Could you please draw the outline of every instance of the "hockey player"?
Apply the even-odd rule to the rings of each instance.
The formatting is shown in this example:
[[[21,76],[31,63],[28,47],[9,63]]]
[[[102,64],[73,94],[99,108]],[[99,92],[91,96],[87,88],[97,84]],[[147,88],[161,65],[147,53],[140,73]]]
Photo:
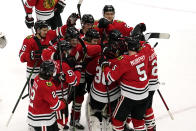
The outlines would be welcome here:
[[[99,31],[102,36],[102,32],[104,31],[104,28],[107,34],[110,32],[110,31],[115,29],[120,31],[121,32],[123,36],[129,36],[133,28],[132,27],[128,27],[126,23],[122,21],[118,20],[114,20],[115,12],[115,10],[113,6],[111,5],[105,5],[103,9],[103,14],[104,18],[102,18],[97,22],[95,24],[95,29],[99,30]]]
[[[5,33],[4,35],[1,31],[0,34],[0,48],[4,48],[6,46],[7,42],[5,35]]]
[[[94,21],[94,17],[90,14],[84,14],[81,19],[82,30],[81,28],[80,33],[81,38],[83,38],[86,33],[89,29],[93,28]]]
[[[79,31],[74,27],[68,27],[66,30],[66,32],[64,38],[66,41],[70,42],[72,48],[70,50],[69,57],[66,58],[68,59],[64,59],[69,65],[73,69],[77,62],[79,62],[83,57],[83,53],[82,46],[80,45],[78,40],[79,36]],[[75,90],[76,90],[75,107],[76,108],[72,107],[72,109],[70,125],[73,126],[73,119],[75,120],[75,124],[76,128],[80,129],[84,129],[84,126],[79,123],[80,117],[81,108],[81,104],[83,101],[84,97],[82,92],[80,91],[84,89],[80,89],[80,85],[79,87],[78,85]],[[54,46],[52,46],[47,49],[43,51],[42,56],[42,57],[44,60],[48,60],[52,59],[53,60],[57,60],[61,58],[58,55],[58,53],[55,53],[57,48]],[[70,94],[69,98],[67,99],[72,100],[73,100],[73,94]],[[81,87],[81,88],[85,88],[83,87]],[[74,114],[76,115],[73,115]]]
[[[67,99],[68,89],[68,87],[73,87],[73,88],[79,84],[81,76],[81,73],[77,70],[80,70],[82,67],[82,65],[76,65],[72,71],[72,69],[69,65],[70,62],[69,61],[67,58],[69,57],[69,52],[72,47],[70,43],[64,40],[63,40],[58,43],[57,51],[55,52],[59,57],[60,53],[59,54],[61,48],[61,50],[63,59],[62,68],[62,72],[60,69],[60,60],[57,60],[53,63],[55,63],[56,70],[56,74],[54,78],[54,82],[57,87],[56,93],[59,98],[62,98],[62,92],[60,80],[60,78],[62,83],[63,81],[63,90],[64,98]],[[62,111],[58,111],[57,114],[57,122],[60,128],[62,129],[62,128],[66,130],[66,129],[70,129],[69,128],[66,124],[68,120],[68,114],[66,114],[66,117],[67,115],[65,122],[66,120],[65,126],[63,123]],[[68,113],[68,111],[66,112]],[[60,46],[62,47],[59,47]]]
[[[154,93],[159,87],[158,72],[157,74],[158,69],[157,64],[157,56],[154,50],[149,44],[145,44],[143,48],[149,48],[147,52],[149,53],[149,65],[148,70],[149,70],[148,74],[149,80],[149,89],[148,104],[146,112],[144,118],[145,116],[145,123],[148,131],[156,131],[156,126],[155,119],[152,107],[153,97]]]
[[[96,45],[100,44],[100,36],[98,31],[94,29],[88,29],[88,31],[86,33],[84,38],[83,38],[86,42],[87,45]]]
[[[106,80],[104,75],[103,70],[99,64],[99,60],[101,56],[98,56],[98,57],[91,61],[87,66],[87,70],[88,78],[87,76],[88,81],[88,85],[86,86],[90,88],[90,100],[87,111],[88,117],[88,121],[90,130],[92,131],[96,130],[97,131],[104,130],[111,131],[112,129],[109,123],[110,115],[114,110],[116,106],[118,98],[119,98],[120,94],[120,88],[118,87],[116,82],[108,82],[104,81]],[[106,45],[110,45],[109,46],[104,48],[104,52],[103,52],[107,59],[109,59],[110,64],[109,67],[114,67],[112,66],[122,58],[120,57],[124,52],[120,52],[120,45],[125,43],[122,42],[124,41],[111,41]],[[94,75],[94,79],[91,86],[91,80],[89,79],[93,78]],[[114,53],[117,52],[119,53]]]
[[[112,117],[112,121],[113,129],[116,131],[120,131],[124,130],[124,122],[130,113],[131,113],[133,125],[135,131],[146,131],[145,123],[143,117],[145,113],[147,104],[147,98],[149,94],[148,89],[148,79],[147,75],[148,71],[148,55],[143,53],[139,53],[140,45],[139,41],[135,40],[131,40],[133,41],[129,41],[128,45],[129,55],[122,55],[122,58],[111,68],[107,66],[108,62],[103,59],[102,61],[100,58],[101,67],[105,67],[104,69],[104,73],[108,82],[114,82],[118,80],[121,90],[121,96],[119,100],[115,110]]]
[[[32,86],[34,78],[38,74],[40,65],[42,62],[41,58],[41,54],[43,49],[49,46],[50,41],[56,38],[57,37],[56,32],[57,31],[49,30],[48,29],[48,24],[44,21],[37,21],[34,27],[36,32],[35,36],[32,35],[28,36],[24,39],[22,47],[19,53],[20,60],[23,64],[23,62],[27,62],[27,78],[29,77],[30,73],[31,72],[32,72],[32,76],[30,81],[29,84],[29,89],[31,85]],[[32,71],[34,66],[35,66],[33,73]],[[36,66],[35,67],[36,60],[37,62]]]
[[[64,0],[26,0],[25,4],[24,5],[26,13],[27,14],[25,18],[25,22],[28,28],[29,28],[33,27],[34,23],[34,18],[32,16],[32,12],[33,12],[32,8],[35,7],[36,17],[37,20],[45,20],[51,28],[52,29],[56,29],[58,27],[62,26],[62,21],[60,15],[60,13],[62,13],[64,8],[66,4],[62,1]]]
[[[28,112],[28,117],[27,121],[29,126],[29,131],[55,131],[59,131],[58,127],[57,126],[55,112],[56,111],[63,109],[67,106],[65,100],[63,99],[61,100],[57,97],[55,92],[56,88],[54,84],[51,80],[54,72],[54,67],[55,69],[54,63],[49,61],[46,61],[42,63],[40,67],[39,75],[36,76],[33,86],[30,91],[30,102]]]

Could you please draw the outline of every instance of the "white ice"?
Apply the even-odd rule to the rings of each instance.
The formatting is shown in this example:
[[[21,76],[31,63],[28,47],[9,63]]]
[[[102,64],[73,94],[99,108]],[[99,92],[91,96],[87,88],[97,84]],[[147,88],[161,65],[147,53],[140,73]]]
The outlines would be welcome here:
[[[147,26],[147,32],[157,32],[170,33],[171,37],[169,40],[157,40],[159,43],[156,49],[158,55],[159,71],[160,81],[166,83],[160,89],[170,109],[174,116],[174,120],[171,120],[157,92],[155,95],[153,105],[157,121],[157,131],[196,131],[196,91],[195,87],[196,81],[196,73],[195,69],[196,65],[196,17],[195,0],[189,0],[134,0],[84,0],[81,7],[81,13],[92,13],[96,20],[102,17],[102,9],[105,4],[113,4],[117,12],[115,18],[126,22],[128,26],[134,26],[140,22],[144,22]],[[21,100],[8,127],[5,126],[8,119],[23,87],[26,80],[26,64],[22,64],[19,59],[18,53],[22,45],[23,39],[27,36],[31,34],[31,30],[28,30],[24,22],[25,15],[21,0],[1,0],[0,17],[1,17],[0,24],[0,31],[7,34],[8,44],[4,49],[0,49],[0,86],[0,131],[27,131],[27,125],[26,120],[27,114],[28,100]],[[78,1],[74,0],[66,0],[67,5],[62,15],[63,22],[65,23],[69,14],[77,11],[76,5]],[[81,123],[87,126],[85,119],[84,106],[83,107]],[[156,41],[155,39],[151,44],[153,45]]]

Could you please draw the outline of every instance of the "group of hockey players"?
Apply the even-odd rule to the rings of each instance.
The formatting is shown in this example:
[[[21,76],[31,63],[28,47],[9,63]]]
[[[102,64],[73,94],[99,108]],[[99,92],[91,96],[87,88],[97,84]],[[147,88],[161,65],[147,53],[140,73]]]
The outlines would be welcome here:
[[[27,15],[24,20],[28,28],[34,27],[36,34],[27,36],[24,40],[22,47],[19,53],[20,61],[27,63],[27,78],[30,78],[28,86],[28,92],[30,100],[27,120],[30,131],[55,131],[72,129],[81,130],[88,130],[80,123],[81,109],[84,99],[84,95],[88,93],[88,97],[86,109],[86,114],[89,131],[156,131],[155,120],[152,107],[152,103],[153,95],[158,85],[157,66],[157,58],[153,49],[145,39],[143,33],[146,29],[145,23],[140,23],[134,27],[129,27],[123,22],[118,20],[114,20],[115,10],[112,5],[105,5],[103,9],[103,17],[96,22],[92,14],[84,14],[82,17],[78,14],[72,13],[68,18],[65,25],[62,25],[60,15],[63,11],[65,4],[60,0],[27,0],[24,5]],[[81,17],[81,21],[82,29],[75,29],[76,21]],[[35,24],[32,15],[32,8],[35,6],[37,20]],[[68,105],[73,102],[71,111],[69,111]],[[129,127],[131,121],[133,125],[133,129]]]

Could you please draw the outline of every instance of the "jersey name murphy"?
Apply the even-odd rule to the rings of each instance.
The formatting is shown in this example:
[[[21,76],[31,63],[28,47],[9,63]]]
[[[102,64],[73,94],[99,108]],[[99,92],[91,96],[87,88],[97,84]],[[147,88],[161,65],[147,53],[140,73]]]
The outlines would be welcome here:
[[[131,65],[133,66],[145,60],[145,56],[143,55],[131,61],[130,62]]]

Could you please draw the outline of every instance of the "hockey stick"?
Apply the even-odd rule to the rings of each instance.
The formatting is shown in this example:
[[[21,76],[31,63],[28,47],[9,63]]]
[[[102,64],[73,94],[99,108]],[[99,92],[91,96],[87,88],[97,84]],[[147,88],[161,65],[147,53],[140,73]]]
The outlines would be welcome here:
[[[62,52],[60,42],[59,44],[60,40],[58,38],[57,41],[59,45],[58,44],[59,48],[60,62],[60,74],[62,78],[63,71],[62,70]],[[61,78],[60,78],[61,88],[61,93],[62,99],[64,99],[63,88],[63,82]],[[65,114],[63,111],[63,124],[65,124]],[[68,108],[68,107],[65,108],[65,112],[67,112]],[[68,106],[67,102],[66,101],[66,105],[67,107]],[[57,29],[58,31],[58,26]],[[58,35],[59,35],[59,34],[58,33]]]
[[[81,13],[80,8],[83,1],[84,0],[79,0],[78,4],[77,5],[78,12],[80,19],[80,24],[81,22]]]
[[[150,33],[146,33],[145,36],[144,36],[146,41],[147,41],[152,38],[163,39],[169,39],[170,38],[170,34],[168,33],[158,33],[152,32]]]
[[[171,119],[174,120],[174,118],[172,114],[169,109],[169,108],[166,103],[159,89],[157,89],[158,92],[166,108]]]
[[[108,81],[105,79],[106,86],[108,101],[108,111],[110,119],[112,118],[111,107],[111,103],[110,98],[108,85]],[[102,50],[101,53],[101,57],[104,57],[103,52],[103,47],[104,47],[103,43],[106,38],[106,33],[104,28],[103,34],[101,40],[101,46]],[[102,69],[102,72],[104,72],[104,69]]]
[[[26,13],[25,6],[23,5],[25,5],[23,0],[21,0],[24,8],[25,12]],[[32,32],[34,36],[35,34],[32,26],[31,29]],[[28,14],[26,14],[26,15],[27,15]]]
[[[16,109],[23,94],[26,88],[26,87],[28,84],[32,75],[34,70],[38,63],[38,61],[36,61],[32,70],[23,88],[17,101],[12,111],[12,114],[10,116],[8,121],[7,122],[6,126],[8,127],[9,124],[14,113]]]
[[[157,89],[158,93],[164,104],[166,108],[171,119],[174,120],[173,114],[170,112],[169,108],[164,99],[159,89]],[[157,41],[153,47],[154,49],[158,44],[158,43]]]

